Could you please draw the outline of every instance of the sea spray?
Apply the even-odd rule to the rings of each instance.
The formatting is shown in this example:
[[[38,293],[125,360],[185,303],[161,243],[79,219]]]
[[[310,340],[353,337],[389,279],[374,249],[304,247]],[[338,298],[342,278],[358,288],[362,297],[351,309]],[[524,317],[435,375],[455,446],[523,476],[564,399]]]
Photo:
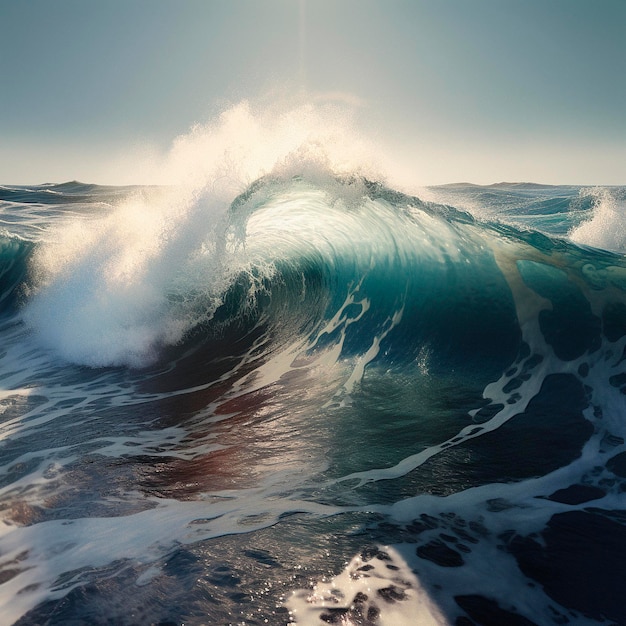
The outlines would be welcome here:
[[[579,225],[572,229],[570,236],[573,242],[626,254],[626,195],[622,188],[600,187],[581,190],[581,197],[589,197],[593,203],[592,214]]]
[[[255,113],[246,101],[224,112],[215,123],[198,126],[176,140],[164,164],[159,165],[161,179],[176,182],[174,187],[134,193],[118,202],[110,213],[89,220],[83,216],[67,218],[48,231],[32,262],[31,298],[23,315],[44,344],[68,361],[94,366],[118,365],[145,366],[155,361],[160,347],[179,343],[190,329],[211,317],[220,302],[220,295],[246,263],[244,251],[227,248],[229,234],[236,233],[237,214],[229,225],[229,208],[232,201],[260,176],[269,175],[285,181],[297,174],[327,184],[340,172],[350,172],[352,177],[368,169],[365,142],[358,140],[345,112],[336,105],[328,107],[308,105],[285,111]],[[351,186],[336,185],[343,190]]]

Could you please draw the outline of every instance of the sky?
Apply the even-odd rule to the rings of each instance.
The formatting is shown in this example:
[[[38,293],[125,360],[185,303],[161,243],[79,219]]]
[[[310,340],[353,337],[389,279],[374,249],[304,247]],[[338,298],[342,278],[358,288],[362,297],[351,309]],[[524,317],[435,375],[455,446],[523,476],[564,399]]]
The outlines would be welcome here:
[[[295,97],[313,102],[333,99],[352,109],[360,131],[377,145],[393,168],[422,185],[466,181],[482,184],[506,181],[596,185],[626,184],[626,0],[0,0],[0,183],[27,184],[76,180],[106,184],[159,183],[151,163],[167,154],[176,139],[196,124],[207,124],[229,107],[245,99],[258,108]]]

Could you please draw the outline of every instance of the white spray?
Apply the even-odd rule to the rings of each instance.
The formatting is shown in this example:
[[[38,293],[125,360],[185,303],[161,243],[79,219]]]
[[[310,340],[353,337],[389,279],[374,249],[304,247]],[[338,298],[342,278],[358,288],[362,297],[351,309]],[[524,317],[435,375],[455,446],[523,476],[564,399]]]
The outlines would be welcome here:
[[[215,122],[193,127],[189,133],[176,139],[166,160],[154,166],[161,180],[174,186],[159,191],[138,193],[124,201],[103,218],[91,219],[81,218],[58,224],[47,232],[34,258],[32,294],[23,315],[42,343],[65,360],[95,367],[124,365],[141,368],[154,360],[160,346],[177,344],[192,326],[212,315],[226,286],[246,260],[235,254],[226,259],[223,243],[223,223],[232,200],[262,175],[289,176],[323,169],[334,172],[370,174],[371,150],[356,134],[348,107],[335,103],[297,106],[289,109],[255,112],[249,103],[243,102],[223,112]]]

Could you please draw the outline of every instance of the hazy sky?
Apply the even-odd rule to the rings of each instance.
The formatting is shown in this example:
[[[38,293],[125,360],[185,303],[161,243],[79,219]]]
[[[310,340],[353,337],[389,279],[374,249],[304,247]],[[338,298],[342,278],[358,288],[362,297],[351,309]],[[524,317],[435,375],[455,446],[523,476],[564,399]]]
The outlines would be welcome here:
[[[362,127],[422,185],[465,180],[484,184],[504,180],[591,184],[626,184],[626,0],[0,0],[0,183],[33,183],[70,180],[107,183],[158,182],[142,180],[142,157],[166,152],[176,137],[242,99],[268,102],[299,91],[312,98],[330,94],[358,103],[356,115]]]

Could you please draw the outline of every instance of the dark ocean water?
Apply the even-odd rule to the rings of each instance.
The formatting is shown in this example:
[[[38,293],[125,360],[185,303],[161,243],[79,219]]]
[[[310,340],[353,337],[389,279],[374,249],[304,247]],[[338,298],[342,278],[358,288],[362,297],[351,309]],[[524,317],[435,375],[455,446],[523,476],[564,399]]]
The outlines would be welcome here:
[[[462,184],[425,189],[418,199],[357,176],[339,177],[319,171],[314,175],[265,176],[226,203],[209,189],[185,193],[174,188],[97,186],[78,183],[0,187],[0,622],[4,624],[236,624],[473,625],[626,624],[626,246],[625,189],[502,183],[488,187]]]

